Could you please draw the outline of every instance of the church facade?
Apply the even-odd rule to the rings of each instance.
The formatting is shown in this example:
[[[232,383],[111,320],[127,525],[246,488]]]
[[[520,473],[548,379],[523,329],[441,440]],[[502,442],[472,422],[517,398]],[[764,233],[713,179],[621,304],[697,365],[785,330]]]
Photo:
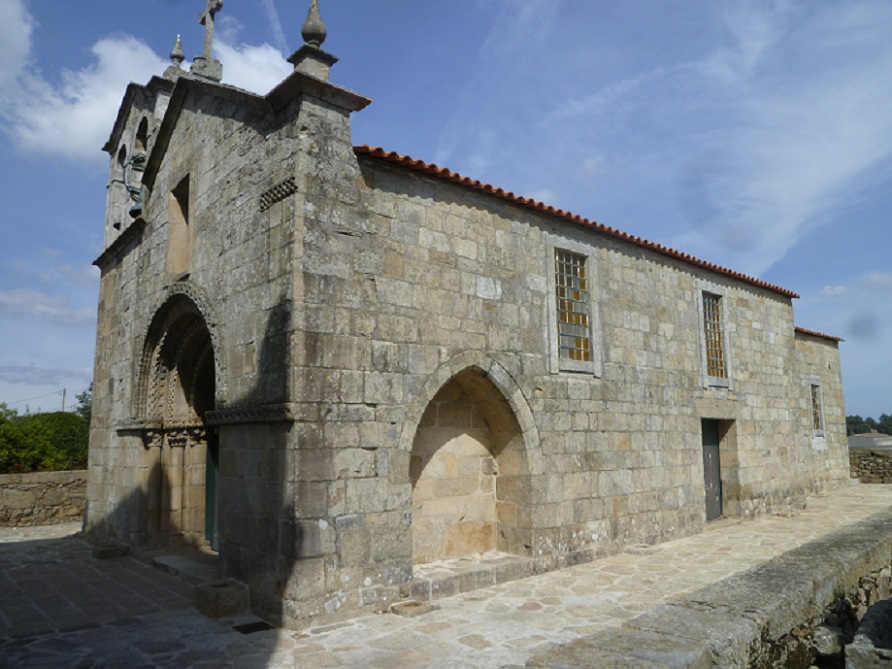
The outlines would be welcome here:
[[[108,144],[110,171],[104,250],[96,262],[101,272],[86,531],[97,540],[115,539],[137,546],[212,545],[228,575],[248,584],[255,613],[297,628],[379,609],[405,598],[423,599],[594,559],[633,544],[651,544],[703,530],[709,521],[800,509],[807,495],[849,482],[838,339],[793,325],[793,292],[405,156],[351,144],[350,117],[371,101],[328,81],[335,58],[320,48],[325,34],[314,0],[292,74],[265,97],[223,85],[209,46],[217,2],[208,2],[206,52],[186,73],[178,47],[164,76],[128,88]],[[438,566],[463,556],[498,566],[463,579],[425,579]]]

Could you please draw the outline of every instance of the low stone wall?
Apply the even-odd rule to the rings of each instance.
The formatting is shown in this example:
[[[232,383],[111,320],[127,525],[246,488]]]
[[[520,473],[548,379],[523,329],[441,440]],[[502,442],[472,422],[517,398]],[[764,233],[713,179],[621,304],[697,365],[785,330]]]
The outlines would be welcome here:
[[[81,519],[84,513],[86,494],[87,470],[75,471],[0,475],[0,526],[9,527],[57,524]]]
[[[892,508],[802,546],[754,568],[739,573],[630,620],[615,628],[554,646],[533,656],[526,664],[527,669],[614,667],[693,669],[808,669],[818,662],[821,667],[841,667],[848,658],[843,647],[852,642],[859,623],[871,605],[889,596],[892,579],[892,532]]]
[[[886,599],[876,604],[869,609],[857,631],[853,643],[846,647],[845,651],[846,669],[873,669],[892,666],[892,600]]]
[[[849,453],[851,477],[856,478],[863,483],[892,483],[892,450],[849,449]]]

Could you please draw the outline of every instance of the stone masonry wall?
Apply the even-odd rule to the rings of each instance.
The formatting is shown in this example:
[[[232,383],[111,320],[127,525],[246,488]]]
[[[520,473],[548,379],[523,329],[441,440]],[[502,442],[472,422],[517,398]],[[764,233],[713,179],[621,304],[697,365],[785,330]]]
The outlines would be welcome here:
[[[154,530],[149,521],[156,510],[175,511],[176,471],[169,436],[184,416],[208,447],[219,443],[219,549],[227,574],[247,582],[257,614],[299,628],[387,607],[413,578],[414,564],[464,552],[503,551],[529,559],[535,572],[554,569],[620,550],[630,543],[654,543],[701,530],[705,524],[702,420],[719,420],[724,514],[745,517],[801,506],[805,495],[847,479],[837,346],[796,336],[791,299],[785,295],[452,183],[354,153],[350,135],[351,94],[318,82],[273,110],[273,101],[204,82],[179,81],[161,123],[150,124],[143,227],[102,261],[87,527],[138,543]],[[555,249],[585,257],[593,360],[583,368],[567,369],[556,353]],[[701,301],[703,291],[720,296],[728,379],[718,383],[706,375]],[[214,360],[204,376],[189,376],[189,334],[205,331]],[[810,431],[808,383],[817,379],[823,390],[827,428],[819,440]],[[164,319],[188,302],[194,329]],[[153,105],[148,92],[126,122],[133,128]],[[145,386],[158,377],[165,392],[149,407]],[[195,409],[202,389],[212,400]],[[108,211],[112,230],[121,206]],[[177,516],[158,513],[160,525]]]
[[[796,451],[808,478],[814,481],[818,490],[825,485],[831,486],[845,478],[849,464],[849,453],[845,423],[845,411],[840,360],[838,346],[834,341],[797,332],[795,342],[796,366],[798,384],[794,386],[798,403],[798,424],[800,428],[796,436]],[[812,410],[811,387],[812,383],[820,385],[820,400],[823,417],[823,434],[812,431]]]
[[[354,203],[354,183],[324,194],[307,189],[305,240],[301,257],[303,298],[296,308],[305,334],[295,359],[305,361],[293,393],[307,441],[297,445],[296,483],[325,490],[338,504],[318,509],[321,515],[302,518],[317,578],[325,577],[327,592],[287,603],[291,616],[320,622],[385,605],[397,595],[399,582],[411,574],[414,531],[412,457],[425,459],[424,439],[416,440],[425,413],[450,380],[466,373],[497,388],[521,423],[523,463],[513,473],[515,486],[526,491],[528,507],[516,552],[535,558],[535,570],[551,569],[615,551],[632,542],[653,543],[697,531],[705,525],[701,419],[718,419],[730,425],[723,448],[727,512],[745,516],[800,507],[807,493],[841,483],[847,471],[822,462],[842,444],[837,426],[828,432],[824,451],[804,443],[803,388],[790,298],[718,275],[453,185],[361,158],[360,202]],[[554,358],[552,281],[555,248],[567,248],[588,258],[596,365],[583,372],[560,369]],[[722,295],[730,381],[725,387],[706,381],[702,363],[700,295],[705,290]],[[306,456],[317,449],[326,467],[310,467]],[[839,373],[836,364],[814,369],[822,378]],[[294,566],[297,581],[311,576],[299,560]],[[821,352],[829,360],[837,354],[834,345]]]
[[[850,449],[849,458],[851,470],[851,477],[857,479],[862,483],[878,483],[883,484],[892,483],[892,451],[887,451],[860,449]]]
[[[80,520],[83,516],[85,505],[87,481],[87,471],[74,471],[0,475],[0,526],[7,527],[43,525],[54,524]]]
[[[287,349],[283,329],[287,327],[290,292],[290,228],[294,205],[289,200],[261,210],[261,194],[294,170],[291,137],[272,137],[266,142],[257,139],[267,130],[263,114],[232,101],[231,96],[196,96],[191,89],[180,103],[179,118],[168,143],[177,147],[152,176],[151,191],[144,204],[145,230],[102,267],[94,381],[95,416],[91,430],[89,507],[88,528],[98,536],[110,533],[123,540],[144,541],[148,528],[144,517],[153,513],[159,503],[150,491],[171,453],[165,446],[149,449],[137,430],[121,431],[148,411],[140,394],[141,384],[149,383],[156,361],[143,359],[154,317],[174,298],[182,295],[194,302],[210,332],[214,347],[216,409],[239,409],[286,401]],[[167,260],[171,244],[171,192],[186,178],[189,184],[187,273],[172,275]],[[160,120],[152,116],[150,99],[132,109],[126,126],[135,128],[147,113],[150,120],[149,154],[157,147]],[[107,229],[122,221],[123,209],[109,207]],[[132,141],[132,132],[123,133],[122,146]],[[123,218],[123,226],[136,225]],[[227,453],[229,463],[236,446]],[[122,187],[112,181],[110,190]]]

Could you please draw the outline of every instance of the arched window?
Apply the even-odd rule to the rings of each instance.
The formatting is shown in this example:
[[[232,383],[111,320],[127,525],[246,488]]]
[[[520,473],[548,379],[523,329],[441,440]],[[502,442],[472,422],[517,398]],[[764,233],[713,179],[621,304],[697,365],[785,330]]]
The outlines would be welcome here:
[[[139,125],[135,140],[135,143],[133,149],[135,153],[146,153],[148,141],[148,122],[147,118],[143,117]]]

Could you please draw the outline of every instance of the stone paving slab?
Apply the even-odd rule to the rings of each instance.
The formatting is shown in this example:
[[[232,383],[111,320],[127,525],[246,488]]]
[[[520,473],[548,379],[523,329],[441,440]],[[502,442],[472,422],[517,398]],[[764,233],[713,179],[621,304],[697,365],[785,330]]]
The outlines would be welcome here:
[[[213,621],[198,614],[191,605],[191,586],[128,557],[98,562],[89,557],[89,550],[69,530],[31,528],[14,537],[0,530],[0,618],[5,626],[0,641],[0,667],[154,668],[158,667],[311,669],[329,667],[460,669],[501,669],[524,666],[529,659],[558,644],[577,643],[579,653],[585,653],[585,636],[618,628],[627,621],[828,534],[892,507],[892,486],[864,485],[849,487],[826,496],[810,498],[806,509],[794,517],[770,517],[743,522],[724,521],[696,535],[562,570],[481,589],[438,601],[439,609],[411,618],[392,615],[369,616],[302,632],[274,629],[242,635],[232,627],[255,619],[251,616]],[[658,654],[611,658],[617,667],[669,666]],[[65,607],[81,611],[81,626],[68,626],[69,619],[52,610],[65,598]],[[619,640],[610,653],[621,651]]]

